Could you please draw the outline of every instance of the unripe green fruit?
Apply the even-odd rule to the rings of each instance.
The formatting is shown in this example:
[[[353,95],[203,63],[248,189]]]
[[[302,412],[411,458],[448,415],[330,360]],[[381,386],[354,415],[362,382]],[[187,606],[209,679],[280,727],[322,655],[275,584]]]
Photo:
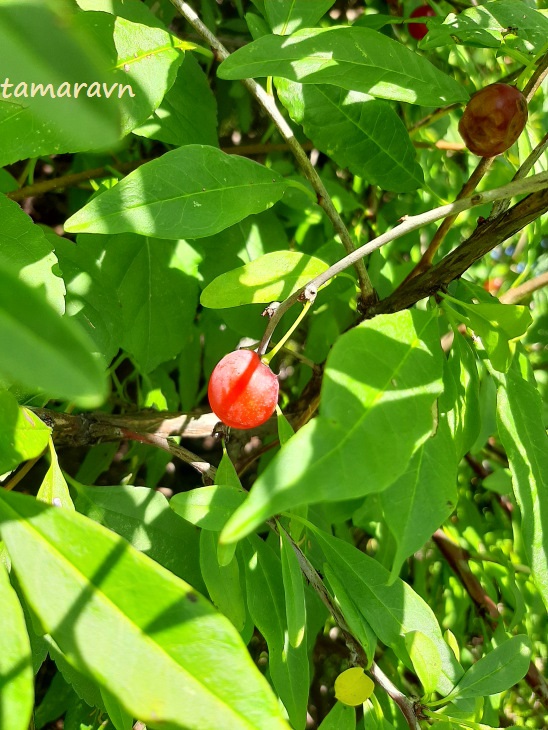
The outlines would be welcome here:
[[[225,356],[217,365],[211,375],[208,388],[208,396],[211,408],[215,414],[225,425],[238,429],[249,429],[262,425],[271,417],[276,408],[279,391],[278,379],[268,366],[262,363],[256,352],[245,350],[237,350]]]
[[[475,154],[482,157],[490,157],[498,155],[510,148],[524,129],[528,116],[527,102],[523,94],[515,87],[501,83],[494,83],[480,90],[473,95],[466,107],[459,124],[459,131],[468,149]]]

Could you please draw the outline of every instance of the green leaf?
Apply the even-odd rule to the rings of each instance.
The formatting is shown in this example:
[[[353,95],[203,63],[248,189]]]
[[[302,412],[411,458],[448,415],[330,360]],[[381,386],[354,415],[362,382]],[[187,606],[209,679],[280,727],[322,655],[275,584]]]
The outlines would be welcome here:
[[[103,402],[106,392],[106,385],[103,368],[91,354],[93,347],[85,334],[76,324],[65,318],[61,318],[49,305],[41,294],[21,282],[9,272],[0,269],[0,341],[10,343],[10,347],[0,349],[0,375],[12,382],[60,398],[67,398],[84,407],[97,407]]]
[[[66,681],[60,672],[56,672],[40,705],[36,708],[34,721],[36,730],[40,730],[47,724],[59,719],[66,711],[74,695],[74,691]]]
[[[120,347],[121,334],[124,330],[122,323],[122,314],[117,290],[107,277],[102,274],[99,263],[84,246],[56,235],[53,231],[46,231],[46,237],[53,243],[66,288],[66,316],[74,319],[87,333],[95,345],[95,351],[101,354],[106,362],[110,362]]]
[[[233,556],[231,561],[224,565],[219,564],[217,553],[218,532],[202,530],[200,534],[200,568],[208,592],[212,602],[232,623],[240,633],[246,624],[246,611],[240,578],[237,556]]]
[[[213,308],[235,307],[253,303],[267,303],[285,299],[329,268],[328,264],[315,257],[295,251],[279,251],[268,253],[249,263],[220,275],[203,290],[200,299],[202,306]]]
[[[211,90],[206,77],[199,64],[190,53],[186,53],[182,65],[179,67],[175,81],[151,116],[141,125],[133,130],[134,134],[179,146],[193,144],[218,145],[217,128],[217,107],[215,98]]]
[[[197,531],[174,515],[169,508],[170,504],[160,492],[144,487],[124,486],[88,487],[71,479],[70,483],[77,493],[75,504],[78,511],[122,536],[137,550],[144,553],[174,574],[200,590],[204,586],[199,569],[199,535]]]
[[[0,633],[0,688],[1,692],[0,713],[0,727],[4,730],[27,730],[32,716],[34,696],[33,674],[30,644],[22,608],[16,593],[12,587],[5,567],[0,561],[0,614],[2,618],[2,629]]]
[[[94,679],[101,687],[116,691],[116,697],[124,709],[150,726],[176,730],[183,726],[202,730],[223,728],[252,730],[287,727],[280,716],[276,701],[248,654],[232,624],[189,586],[130,546],[126,541],[80,514],[46,506],[25,495],[6,492],[0,496],[1,531],[24,593],[43,626],[83,674]],[[234,693],[234,676],[245,690],[241,693]],[[140,600],[136,601],[133,587],[139,586]]]
[[[459,306],[465,309],[469,325],[480,338],[493,367],[498,371],[506,373],[513,356],[513,350],[508,342],[525,334],[532,321],[532,317],[528,307],[519,305],[505,305],[501,303],[484,303],[470,304],[463,302],[458,302]]]
[[[218,75],[224,79],[240,79],[250,77],[278,76],[302,83],[331,84],[347,90],[363,92],[377,97],[429,106],[438,106],[468,99],[467,91],[450,77],[437,69],[428,61],[399,43],[378,32],[362,27],[333,27],[331,28],[302,30],[288,37],[269,35],[261,38],[234,52],[219,66]]]
[[[443,639],[437,619],[427,603],[407,584],[398,578],[392,585],[388,585],[389,573],[378,561],[366,555],[349,543],[333,537],[314,527],[314,535],[331,568],[343,585],[348,595],[353,601],[382,643],[392,648],[400,660],[410,668],[412,667],[404,640],[405,635],[412,631],[419,631],[427,636],[435,645],[441,659],[441,670],[436,682],[436,690],[442,694],[448,694],[464,673],[450,648]]]
[[[281,411],[277,413],[277,420],[278,436],[281,446],[283,446],[295,435],[295,431],[292,426],[288,420]]]
[[[133,719],[132,715],[125,711],[123,707],[119,703],[114,695],[104,688],[101,688],[101,695],[110,720],[115,729],[116,730],[132,730],[133,726]]]
[[[345,590],[343,582],[339,579],[334,571],[330,567],[328,563],[324,563],[323,570],[325,575],[331,587],[334,597],[342,612],[352,634],[359,642],[363,649],[366,655],[369,667],[374,659],[377,642],[377,637],[373,630],[363,615]]]
[[[49,443],[50,465],[48,470],[37,493],[37,499],[54,506],[74,510],[74,505],[70,496],[69,489],[61,470],[58,462],[58,458],[51,437]]]
[[[246,590],[248,607],[252,620],[267,642],[269,654],[269,670],[272,683],[287,711],[292,727],[296,730],[304,730],[306,723],[308,693],[310,680],[309,673],[309,665],[306,642],[302,642],[298,648],[294,648],[287,640],[287,619],[285,610],[284,589],[280,561],[268,544],[253,536],[242,543],[241,547],[245,560]]]
[[[544,46],[548,30],[548,20],[545,15],[524,3],[517,4],[514,0],[497,0],[475,7],[469,8],[456,16],[451,14],[442,25],[431,26],[428,34],[420,43],[421,49],[429,49],[457,43],[485,48],[499,48],[503,42],[520,51],[534,56]],[[508,39],[509,29],[514,29]]]
[[[479,434],[481,423],[479,400],[479,380],[476,359],[471,347],[465,338],[455,329],[452,347],[444,366],[444,392],[439,400],[440,412],[446,414],[448,423],[453,439],[457,461],[470,451]]]
[[[385,190],[404,192],[415,190],[423,185],[423,173],[415,158],[415,151],[403,122],[388,103],[372,99],[368,94],[341,89],[334,86],[313,84],[300,84],[283,79],[276,79],[276,87],[280,98],[293,120],[302,125],[306,135],[313,141],[315,146],[334,160],[339,166],[348,168],[352,173]]]
[[[112,71],[109,65],[109,55],[94,35],[93,30],[80,25],[79,21],[83,13],[74,13],[74,4],[64,0],[19,0],[12,2],[4,0],[0,20],[0,46],[2,50],[2,78],[15,85],[11,88],[7,87],[0,102],[0,136],[2,143],[0,154],[0,167],[18,160],[54,153],[104,149],[114,144],[120,136],[119,103],[117,98],[108,98],[101,92],[104,83],[109,89],[112,83]]]
[[[308,28],[314,26],[317,22],[327,11],[334,4],[335,0],[265,0],[265,4],[266,16],[273,33],[280,35],[288,35],[302,28]]]
[[[175,357],[182,349],[188,332],[195,317],[198,294],[198,284],[195,277],[196,253],[192,247],[184,241],[168,241],[131,234],[111,236],[79,236],[77,245],[85,251],[87,257],[93,257],[100,262],[100,274],[108,288],[116,291],[120,303],[122,326],[117,334],[121,347],[133,356],[141,372],[146,374],[155,369],[159,364]]]
[[[356,726],[356,712],[354,707],[350,707],[342,703],[337,701],[321,723],[318,730],[355,730]]]
[[[17,401],[12,394],[4,390],[0,390],[0,474],[10,471],[23,462],[39,456],[47,446],[51,430],[31,411],[18,405]]]
[[[303,576],[299,563],[286,532],[281,527],[280,532],[280,555],[284,590],[289,642],[294,648],[298,648],[305,637],[306,623],[306,607]]]
[[[521,529],[524,549],[533,574],[534,581],[545,604],[548,608],[548,530],[547,526],[548,504],[548,437],[545,429],[542,402],[534,377],[524,353],[518,351],[515,360],[506,375],[501,377],[497,397],[497,420],[500,438],[508,457],[512,478],[514,493],[521,512]]]
[[[0,267],[5,268],[10,267],[18,276],[20,280],[35,288],[41,288],[51,306],[61,314],[65,312],[65,286],[63,280],[59,275],[57,264],[57,257],[53,251],[53,247],[46,238],[42,230],[24,213],[16,202],[10,200],[0,194],[0,218],[2,222],[2,229],[0,233]]]
[[[240,539],[272,515],[302,504],[351,499],[384,490],[404,472],[412,454],[429,436],[433,430],[432,404],[441,391],[442,359],[437,325],[432,312],[405,311],[390,315],[381,315],[363,324],[340,337],[332,348],[326,364],[319,417],[305,425],[281,450],[255,482],[247,500],[235,513],[223,530],[220,541],[231,542]]]
[[[232,513],[245,501],[245,492],[230,486],[211,485],[191,490],[174,495],[169,502],[170,506],[179,516],[205,530],[221,531]]]
[[[437,646],[431,638],[419,631],[410,631],[405,636],[405,645],[415,671],[423,687],[425,694],[430,694],[434,692],[438,683],[438,679],[442,666],[441,660]]]
[[[229,456],[224,443],[223,445],[223,454],[219,466],[215,475],[215,485],[224,485],[232,487],[237,490],[244,490],[233,463]]]
[[[159,105],[166,93],[174,83],[177,71],[184,58],[184,49],[195,49],[195,44],[184,41],[158,27],[151,27],[103,12],[90,11],[80,14],[80,25],[90,29],[108,51],[109,64],[111,69],[108,88],[103,94],[112,93],[112,98],[120,109],[122,134],[127,134],[140,124],[144,122]]]
[[[198,238],[211,235],[225,229],[249,215],[268,209],[282,197],[286,185],[279,174],[243,157],[228,155],[215,148],[201,145],[186,145],[145,164],[127,176],[113,188],[97,196],[65,222],[65,230],[72,232],[119,233],[132,232],[169,239]]]
[[[446,420],[442,416],[435,435],[429,439],[415,452],[403,474],[390,487],[380,494],[384,516],[396,543],[396,550],[393,560],[391,575],[391,581],[398,575],[404,561],[419,549],[454,510],[457,503],[457,463],[454,445]]]
[[[507,690],[521,680],[528,671],[531,655],[531,647],[529,638],[525,635],[516,635],[501,644],[477,661],[464,675],[449,696],[450,700],[488,696]]]

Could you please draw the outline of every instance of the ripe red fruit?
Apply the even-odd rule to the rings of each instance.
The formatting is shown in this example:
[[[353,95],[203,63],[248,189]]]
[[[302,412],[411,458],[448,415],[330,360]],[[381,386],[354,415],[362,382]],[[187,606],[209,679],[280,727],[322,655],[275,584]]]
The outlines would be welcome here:
[[[212,372],[208,388],[208,397],[212,410],[225,425],[239,429],[250,429],[265,423],[275,411],[279,392],[278,379],[268,366],[262,363],[256,352],[245,350],[237,350],[223,357]]]
[[[459,131],[468,149],[475,154],[482,157],[489,157],[498,155],[507,150],[517,139],[525,127],[528,116],[527,102],[523,94],[515,87],[501,83],[494,83],[473,94],[459,123]]]
[[[408,26],[410,35],[417,40],[421,40],[428,33],[428,29],[425,23],[410,23]],[[410,14],[410,18],[425,17],[432,17],[436,15],[435,11],[428,5],[423,5],[418,7]]]

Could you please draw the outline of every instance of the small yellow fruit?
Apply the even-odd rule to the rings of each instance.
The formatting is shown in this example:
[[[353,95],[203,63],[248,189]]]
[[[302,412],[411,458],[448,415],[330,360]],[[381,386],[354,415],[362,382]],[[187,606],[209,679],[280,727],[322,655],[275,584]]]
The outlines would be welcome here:
[[[366,675],[361,667],[353,667],[343,672],[336,678],[334,686],[336,699],[348,706],[357,706],[363,703],[370,697],[374,690],[374,682]]]

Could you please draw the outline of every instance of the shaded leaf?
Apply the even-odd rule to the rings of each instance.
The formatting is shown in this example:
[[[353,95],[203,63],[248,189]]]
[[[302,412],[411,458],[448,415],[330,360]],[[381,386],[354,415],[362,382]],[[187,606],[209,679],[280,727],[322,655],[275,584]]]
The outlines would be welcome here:
[[[99,195],[66,221],[65,230],[73,232],[118,233],[130,232],[170,239],[199,238],[217,233],[248,216],[269,208],[282,197],[285,185],[279,174],[243,157],[230,156],[213,147],[192,144],[166,153],[159,158],[145,164],[127,176],[113,188]]]
[[[199,535],[196,530],[175,516],[169,508],[170,504],[161,493],[149,488],[124,485],[102,487],[98,486],[88,487],[71,479],[70,483],[77,493],[75,504],[78,511],[122,536],[136,549],[144,553],[161,565],[199,590],[202,590],[203,584],[199,568]]]
[[[4,565],[0,563],[0,614],[2,618],[2,629],[0,633],[0,685],[2,696],[0,704],[0,727],[4,730],[27,730],[32,714],[34,695],[33,674],[30,645],[23,612],[16,593],[10,584],[9,577]]]
[[[525,676],[529,667],[531,652],[530,639],[524,635],[515,635],[489,652],[478,661],[466,672],[450,695],[451,700],[492,695],[510,688]]]
[[[388,103],[372,99],[368,94],[340,89],[334,86],[314,84],[300,84],[283,79],[277,79],[276,86],[279,97],[294,121],[301,124],[306,134],[320,150],[329,156],[340,166],[348,168],[351,172],[384,189],[399,192],[407,192],[419,188],[423,183],[423,173],[415,158],[415,151],[403,122]]]
[[[35,288],[41,288],[51,306],[61,314],[65,312],[65,285],[59,274],[56,255],[53,250],[54,246],[48,241],[40,227],[34,224],[31,218],[15,202],[0,194],[0,217],[2,224],[0,235],[0,267],[10,267],[17,275],[20,280]]]
[[[299,563],[286,532],[281,527],[280,532],[280,553],[288,629],[288,636],[290,644],[295,648],[299,647],[305,636],[306,624],[306,607],[303,577]]]
[[[41,294],[21,282],[10,273],[0,269],[0,341],[10,343],[10,347],[0,349],[0,374],[13,382],[37,391],[45,391],[48,395],[69,399],[84,407],[93,407],[101,404],[106,393],[106,385],[103,368],[91,354],[93,347],[84,332],[73,322],[60,316],[49,305]]]
[[[356,726],[356,713],[355,709],[337,701],[335,704],[320,724],[318,730],[355,730]]]
[[[423,687],[425,694],[430,694],[435,691],[442,666],[438,648],[431,638],[419,631],[410,631],[405,636],[405,645],[412,663],[415,671]]]
[[[37,499],[54,506],[74,510],[74,505],[70,496],[67,484],[60,468],[54,445],[50,437],[49,444],[50,465],[37,494]]]
[[[274,34],[288,35],[302,28],[308,28],[314,26],[317,22],[329,9],[334,4],[335,0],[265,0],[265,4],[266,16]]]
[[[218,75],[224,79],[235,79],[277,76],[302,83],[330,84],[349,90],[367,93],[377,97],[431,106],[466,100],[468,96],[466,90],[452,78],[440,71],[424,58],[384,35],[368,28],[348,26],[319,29],[305,29],[287,37],[271,35],[263,37],[234,52],[219,66]]]
[[[388,586],[389,572],[377,561],[349,544],[314,527],[314,535],[331,568],[382,643],[392,648],[400,660],[410,668],[411,664],[404,640],[405,635],[412,631],[419,631],[427,636],[435,645],[441,659],[441,671],[437,679],[436,688],[441,694],[448,694],[464,672],[449,647],[444,641],[436,617],[426,602],[408,585],[399,579]]]
[[[548,531],[546,527],[548,520],[548,439],[543,418],[542,401],[531,370],[524,353],[518,351],[515,360],[506,375],[501,377],[497,397],[497,420],[500,438],[508,457],[514,492],[521,514],[521,529],[523,537],[523,546],[532,570],[534,580],[545,604],[548,608]]]
[[[391,581],[397,576],[404,561],[422,546],[453,511],[457,503],[457,463],[454,445],[446,420],[442,416],[435,435],[429,439],[415,452],[403,474],[380,495],[385,519],[396,543],[396,547],[391,574]]]
[[[204,73],[195,59],[190,53],[186,53],[173,84],[150,118],[133,130],[134,134],[179,146],[193,144],[218,145],[217,128],[217,110],[216,101]]]
[[[240,572],[237,557],[233,556],[230,562],[220,566],[217,555],[218,532],[202,530],[200,534],[200,568],[208,592],[212,602],[232,623],[240,633],[246,624],[246,611],[240,578]]]
[[[242,504],[246,496],[243,490],[228,486],[213,485],[201,487],[174,495],[169,502],[171,509],[187,521],[205,530],[220,531],[237,507]]]

